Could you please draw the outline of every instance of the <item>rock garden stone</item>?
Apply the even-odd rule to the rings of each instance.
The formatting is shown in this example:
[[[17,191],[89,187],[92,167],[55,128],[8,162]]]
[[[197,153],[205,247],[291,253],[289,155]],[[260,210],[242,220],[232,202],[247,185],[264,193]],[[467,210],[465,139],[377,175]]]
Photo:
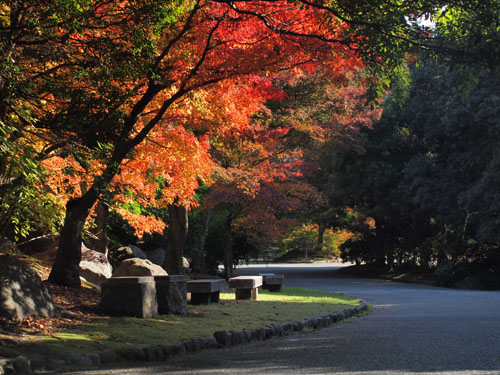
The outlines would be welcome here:
[[[169,343],[165,344],[161,344],[160,347],[162,350],[164,354],[164,358],[167,359],[174,355],[175,353],[175,344]]]
[[[217,342],[218,347],[230,347],[232,342],[231,333],[226,331],[218,331],[214,333],[214,336]]]
[[[126,348],[119,351],[120,356],[126,360],[131,361],[142,362],[146,360],[146,355],[144,350],[139,348],[131,347],[133,348]]]
[[[133,245],[124,246],[116,249],[110,249],[108,255],[110,261],[113,266],[116,267],[122,262],[127,259],[134,258],[147,259],[146,253],[138,247]]]
[[[92,366],[92,363],[90,359],[85,355],[78,352],[68,351],[66,352],[61,353],[61,357],[65,362],[69,364],[78,366],[80,368],[88,368]]]
[[[184,355],[186,353],[186,349],[183,343],[176,343],[174,346],[174,354],[177,355]]]
[[[2,358],[0,358],[0,375],[6,375],[15,374],[13,365],[12,364],[11,360]]]
[[[100,357],[98,353],[90,353],[86,355],[90,361],[92,367],[98,367],[100,364],[101,366],[101,361]]]
[[[217,348],[217,341],[214,336],[209,336],[205,338],[205,348],[208,349],[213,348]]]
[[[165,355],[161,347],[159,346],[151,346],[143,349],[145,354],[146,360],[151,362],[156,361],[162,361],[165,359]]]
[[[145,252],[146,255],[148,260],[149,260],[153,263],[160,266],[163,266],[166,254],[166,249],[162,247],[154,249],[155,250]]]
[[[37,274],[26,264],[13,257],[7,256],[0,256],[0,316],[8,318],[23,319],[28,315],[35,314],[42,317],[53,317],[57,315],[58,311],[52,300],[50,295]]]
[[[245,329],[244,328],[243,333],[245,336],[245,340],[248,342],[252,341],[254,338],[254,330],[250,329]]]
[[[346,317],[345,316],[343,312],[336,312],[336,317],[337,321],[336,319],[337,322],[342,320]]]
[[[111,350],[105,350],[103,351],[98,353],[101,363],[111,363],[116,361],[117,359],[117,355],[115,351]]]
[[[89,249],[82,244],[82,259],[79,265],[80,269],[80,275],[88,281],[96,285],[100,286],[104,281],[112,276],[112,268],[105,254]]]
[[[31,369],[33,373],[38,373],[44,371],[47,365],[46,360],[42,359],[31,359],[30,362]]]
[[[195,338],[191,339],[183,340],[182,343],[183,343],[186,350],[186,352],[193,353],[197,353],[201,351],[201,343],[198,338]]]
[[[230,332],[231,336],[231,345],[238,345],[242,343],[244,339],[244,335],[243,332],[237,331],[232,331]]]
[[[167,272],[161,267],[152,263],[152,262],[146,259],[135,258],[131,258],[123,261],[115,270],[112,275],[113,277],[130,276],[168,276]]]
[[[14,370],[16,374],[31,374],[32,370],[29,359],[27,357],[23,356],[20,356],[16,357],[11,360]]]
[[[59,372],[68,368],[68,364],[65,360],[61,359],[49,359],[47,363],[47,369],[53,371]]]

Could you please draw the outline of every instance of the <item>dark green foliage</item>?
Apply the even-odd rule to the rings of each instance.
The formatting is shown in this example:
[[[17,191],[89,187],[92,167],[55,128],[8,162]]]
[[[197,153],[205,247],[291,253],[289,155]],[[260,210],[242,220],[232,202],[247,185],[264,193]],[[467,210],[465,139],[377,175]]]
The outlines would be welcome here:
[[[396,91],[389,95],[384,105],[385,111],[380,121],[373,129],[363,130],[361,136],[365,153],[361,155],[336,146],[324,164],[330,171],[331,182],[330,195],[335,196],[340,192],[344,203],[364,216],[375,220],[375,227],[367,230],[360,240],[352,240],[344,245],[343,259],[378,263],[391,265],[416,264],[423,267],[438,267],[435,274],[445,286],[480,271],[489,285],[495,285],[495,273],[499,272],[500,216],[499,197],[500,161],[500,77],[493,73],[484,71],[477,75],[478,80],[465,95],[459,89],[462,76],[455,72],[450,72],[446,66],[427,63],[423,67],[412,67],[412,82],[406,95]]]

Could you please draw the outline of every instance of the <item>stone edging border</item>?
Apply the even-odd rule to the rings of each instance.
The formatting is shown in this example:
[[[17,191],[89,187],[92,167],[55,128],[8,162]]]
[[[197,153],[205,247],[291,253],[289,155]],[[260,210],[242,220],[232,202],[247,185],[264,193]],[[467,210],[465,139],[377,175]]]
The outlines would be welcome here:
[[[84,354],[71,351],[63,352],[59,358],[41,359],[29,359],[23,356],[7,359],[0,358],[0,375],[32,374],[34,373],[68,371],[72,369],[96,369],[102,364],[111,364],[120,360],[140,362],[155,362],[164,361],[173,356],[199,352],[208,349],[225,348],[246,343],[265,340],[275,337],[283,337],[295,332],[299,332],[305,329],[321,329],[343,320],[357,315],[367,310],[368,306],[362,299],[360,305],[326,315],[308,318],[290,323],[279,323],[256,329],[245,329],[241,331],[217,331],[211,336],[204,338],[196,338],[188,339],[177,342],[141,348],[130,347],[116,351],[107,350],[97,353]]]

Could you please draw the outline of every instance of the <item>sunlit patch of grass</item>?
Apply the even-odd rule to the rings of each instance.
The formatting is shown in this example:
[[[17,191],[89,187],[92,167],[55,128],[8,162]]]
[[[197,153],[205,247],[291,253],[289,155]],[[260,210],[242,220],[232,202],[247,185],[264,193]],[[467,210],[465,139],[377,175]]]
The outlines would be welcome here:
[[[22,341],[14,349],[21,354],[39,353],[44,354],[70,350],[88,352],[98,350],[104,347],[115,350],[132,345],[140,347],[154,345],[196,337],[206,337],[219,330],[241,330],[245,328],[256,328],[275,323],[296,321],[308,317],[322,315],[358,305],[360,303],[357,299],[338,294],[319,291],[284,287],[282,293],[272,293],[260,290],[258,301],[235,300],[234,293],[222,293],[220,303],[194,306],[189,304],[187,316],[169,315],[161,316],[155,319],[143,319],[128,317],[99,317],[64,331],[58,332],[53,336],[46,336],[35,341]]]

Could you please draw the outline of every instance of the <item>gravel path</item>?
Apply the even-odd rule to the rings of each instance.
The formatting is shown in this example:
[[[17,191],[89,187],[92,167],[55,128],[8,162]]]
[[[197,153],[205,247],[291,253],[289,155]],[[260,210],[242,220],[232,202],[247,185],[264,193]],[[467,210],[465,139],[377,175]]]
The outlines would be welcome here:
[[[139,365],[134,368],[78,372],[82,374],[167,374],[171,375],[246,374],[272,375],[285,374],[393,375],[398,374],[411,374],[454,375],[467,374],[500,375],[500,292],[470,291],[457,290],[377,280],[339,277],[334,273],[339,264],[327,264],[299,265],[248,266],[237,269],[239,274],[256,274],[262,272],[285,273],[285,285],[344,293],[364,299],[375,307],[375,312],[367,316],[320,331],[220,350],[214,350],[172,359],[167,364],[144,367]]]

